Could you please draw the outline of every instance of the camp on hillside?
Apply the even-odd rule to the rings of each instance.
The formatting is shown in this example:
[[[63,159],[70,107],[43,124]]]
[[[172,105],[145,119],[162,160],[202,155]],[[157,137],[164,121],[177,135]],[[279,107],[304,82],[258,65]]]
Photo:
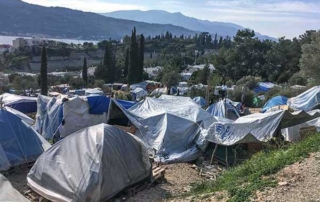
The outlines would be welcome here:
[[[295,97],[288,99],[288,105],[291,109],[296,110],[300,110],[309,111],[315,109],[319,109],[320,107],[320,86],[316,86]]]
[[[2,102],[4,106],[7,106],[26,114],[29,113],[33,113],[37,111],[37,98],[33,97],[23,96],[21,96],[7,93],[3,93],[5,94],[0,95],[0,102]]]
[[[39,157],[27,176],[28,185],[35,191],[51,201],[59,201],[63,202],[76,201],[106,201],[117,194],[125,188],[145,180],[149,180],[152,174],[147,148],[138,138],[115,127],[105,124],[100,124],[80,130],[69,136],[53,146]]]
[[[29,200],[28,200],[14,188],[10,182],[1,174],[0,175],[0,201],[7,202],[29,202]]]
[[[0,170],[7,170],[12,167],[34,161],[47,149],[50,147],[50,144],[44,139],[29,125],[23,121],[16,115],[8,111],[4,108],[0,108],[0,166]]]
[[[146,143],[150,150],[154,155],[157,162],[169,163],[180,162],[186,162],[194,160],[199,156],[201,150],[206,146],[206,142],[204,140],[204,129],[208,128],[216,119],[187,97],[162,95],[160,98],[151,98],[147,97],[144,101],[139,103],[128,109],[124,109],[116,100],[112,99],[111,102],[108,114],[108,123],[115,125],[119,125],[128,126],[128,123],[133,124],[137,129],[135,133],[140,138]]]
[[[206,110],[209,113],[213,116],[225,118],[229,119],[234,120],[238,119],[240,116],[238,110],[237,112],[237,107],[233,106],[230,102],[222,100],[219,101],[209,106]]]
[[[65,96],[58,98],[50,98],[45,96],[39,95],[38,98],[38,109],[36,119],[36,130],[44,137],[49,140],[54,139],[54,137],[62,138],[67,136],[78,130],[82,129],[86,127],[91,126],[102,123],[107,123],[107,112],[109,108],[110,98],[103,96],[95,95],[91,95],[87,97],[77,97],[69,98]],[[135,104],[135,102],[120,100],[119,99],[119,103],[126,108],[129,108]]]
[[[279,107],[285,105],[286,107],[288,98],[284,96],[276,96],[272,98],[268,101],[267,101],[263,107],[261,112],[263,113],[270,109],[274,107],[279,106]]]

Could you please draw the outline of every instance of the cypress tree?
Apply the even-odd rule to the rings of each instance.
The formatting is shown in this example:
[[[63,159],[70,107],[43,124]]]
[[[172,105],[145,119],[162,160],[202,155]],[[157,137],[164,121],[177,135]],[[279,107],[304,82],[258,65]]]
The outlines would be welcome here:
[[[46,95],[48,94],[47,77],[47,57],[46,50],[45,46],[43,46],[41,58],[41,64],[40,77],[41,91],[41,95]]]
[[[143,33],[140,38],[139,56],[139,63],[137,75],[138,82],[140,82],[143,80],[143,76],[144,68],[143,70],[144,64],[144,45],[145,39]]]
[[[130,58],[128,76],[128,85],[136,83],[138,80],[136,74],[139,72],[137,72],[139,64],[139,54],[138,45],[136,37],[136,31],[135,26],[132,32],[131,38],[130,53]]]
[[[86,85],[87,85],[88,78],[87,77],[87,62],[86,58],[84,58],[83,65],[82,73],[82,77]]]
[[[130,53],[129,49],[126,50],[125,61],[124,71],[123,74],[124,78],[127,78],[129,69],[129,61]]]

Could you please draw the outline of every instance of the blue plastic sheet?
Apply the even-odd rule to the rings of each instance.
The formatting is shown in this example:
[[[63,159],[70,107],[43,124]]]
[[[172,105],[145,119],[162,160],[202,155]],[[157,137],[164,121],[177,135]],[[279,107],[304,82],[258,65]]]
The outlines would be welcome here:
[[[91,114],[103,114],[103,113],[108,111],[110,100],[111,99],[104,96],[89,96],[88,98],[87,96],[88,103],[90,107],[89,112]]]
[[[271,98],[263,107],[262,111],[263,113],[267,111],[269,109],[276,106],[287,105],[287,102],[288,98],[284,96],[278,96]]]

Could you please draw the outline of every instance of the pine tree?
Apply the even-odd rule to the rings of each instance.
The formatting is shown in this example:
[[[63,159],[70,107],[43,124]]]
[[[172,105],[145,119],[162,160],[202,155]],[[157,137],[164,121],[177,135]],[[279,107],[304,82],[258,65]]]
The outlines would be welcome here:
[[[112,59],[113,61],[112,52],[112,51],[110,43],[107,43],[105,47],[104,59],[103,60],[102,65],[98,66],[95,72],[95,75],[96,79],[100,79],[106,81],[104,82],[108,83],[112,82],[114,74],[113,76],[112,73],[112,68],[114,68],[112,64],[113,64]]]
[[[218,47],[221,48],[223,44],[223,38],[224,37],[220,36]]]
[[[216,32],[215,36],[213,44],[214,42],[214,48],[217,49],[218,49],[218,41],[217,34]]]
[[[43,46],[41,58],[41,68],[40,73],[41,81],[40,79],[41,89],[41,95],[46,95],[48,94],[47,77],[47,57],[46,50],[45,46]]]
[[[87,76],[87,62],[86,58],[84,58],[83,65],[82,74],[82,78],[84,81],[87,86],[88,79]]]
[[[128,85],[136,83],[138,81],[137,78],[136,74],[138,73],[139,61],[139,49],[136,36],[136,29],[135,26],[132,32],[131,38],[130,53],[129,71],[128,74]]]
[[[143,80],[144,64],[144,47],[145,39],[143,33],[140,38],[139,56],[139,65],[137,75],[137,81],[140,82]]]
[[[130,53],[129,49],[126,50],[125,61],[124,71],[123,74],[124,78],[127,78],[129,69],[129,61]]]

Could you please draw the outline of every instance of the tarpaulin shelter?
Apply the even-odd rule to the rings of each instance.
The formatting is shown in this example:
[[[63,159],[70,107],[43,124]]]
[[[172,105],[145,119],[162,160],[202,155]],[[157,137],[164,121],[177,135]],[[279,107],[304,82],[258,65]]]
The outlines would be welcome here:
[[[139,87],[138,87],[133,90],[131,90],[132,98],[133,96],[134,100],[139,100],[147,96],[148,96],[148,92],[145,90]]]
[[[267,110],[276,106],[287,105],[287,102],[288,98],[284,96],[276,96],[272,98],[268,101],[267,101],[263,107],[261,112],[263,113],[267,111]]]
[[[253,106],[257,108],[262,106],[262,100],[257,96],[254,97],[252,102]]]
[[[0,175],[0,201],[5,202],[29,202],[29,200],[28,200],[14,188],[8,179],[6,179],[1,173]]]
[[[226,100],[227,101],[221,100],[219,100],[219,101],[209,106],[206,111],[209,113],[213,116],[227,118],[233,120],[235,120],[239,118],[240,116],[238,112],[236,107],[234,107],[231,103]]]
[[[44,139],[29,125],[20,119],[19,117],[3,108],[1,108],[0,111],[0,170],[6,170],[12,167],[34,161],[47,149],[50,147],[50,144]]]
[[[34,120],[25,114],[21,112],[10,107],[4,107],[5,109],[6,110],[13,114],[17,116],[26,123],[32,126],[35,124],[35,120]]]
[[[111,100],[108,116],[108,122],[110,123],[119,125],[116,121],[126,119],[132,123],[137,129],[135,134],[143,140],[148,146],[150,150],[154,153],[156,161],[165,163],[180,162],[186,162],[194,160],[197,158],[201,150],[205,148],[206,144],[204,137],[205,129],[209,127],[216,119],[195,103],[193,102],[191,98],[175,96],[162,95],[159,99],[149,97],[130,108],[126,110],[115,100]]]
[[[288,105],[291,109],[298,110],[311,111],[309,110],[318,109],[320,106],[320,86],[316,86],[295,97],[288,99]]]
[[[269,91],[269,90],[275,86],[276,85],[270,82],[259,82],[256,88],[254,88],[254,92],[257,93],[262,93],[260,92],[265,93]]]
[[[241,117],[235,121],[232,122],[228,121],[221,121],[213,123],[209,128],[206,138],[209,141],[220,145],[224,145],[228,146],[242,143],[259,142],[265,142],[271,139],[276,132],[278,130],[301,124],[314,119],[320,117],[320,113],[316,113],[311,115],[303,111],[299,111],[292,113],[283,110],[279,111],[264,113],[258,113],[245,116]]]
[[[194,98],[193,97],[193,101],[200,106],[203,107],[207,106],[207,100],[206,102],[205,98],[199,96]]]
[[[74,201],[106,201],[114,196],[125,188],[151,177],[151,166],[149,159],[147,148],[140,139],[113,126],[105,124],[100,124],[80,130],[57,143],[39,157],[27,176],[28,185],[35,191],[49,200],[65,202]]]
[[[103,96],[104,94],[102,90],[98,88],[93,88],[95,89],[87,89],[85,90],[85,94],[86,96],[93,95],[98,95]]]
[[[21,96],[7,93],[3,93],[5,94],[0,95],[0,101],[6,106],[10,107],[19,111],[26,114],[27,113],[33,113],[37,111],[37,98],[33,97],[23,96]]]

